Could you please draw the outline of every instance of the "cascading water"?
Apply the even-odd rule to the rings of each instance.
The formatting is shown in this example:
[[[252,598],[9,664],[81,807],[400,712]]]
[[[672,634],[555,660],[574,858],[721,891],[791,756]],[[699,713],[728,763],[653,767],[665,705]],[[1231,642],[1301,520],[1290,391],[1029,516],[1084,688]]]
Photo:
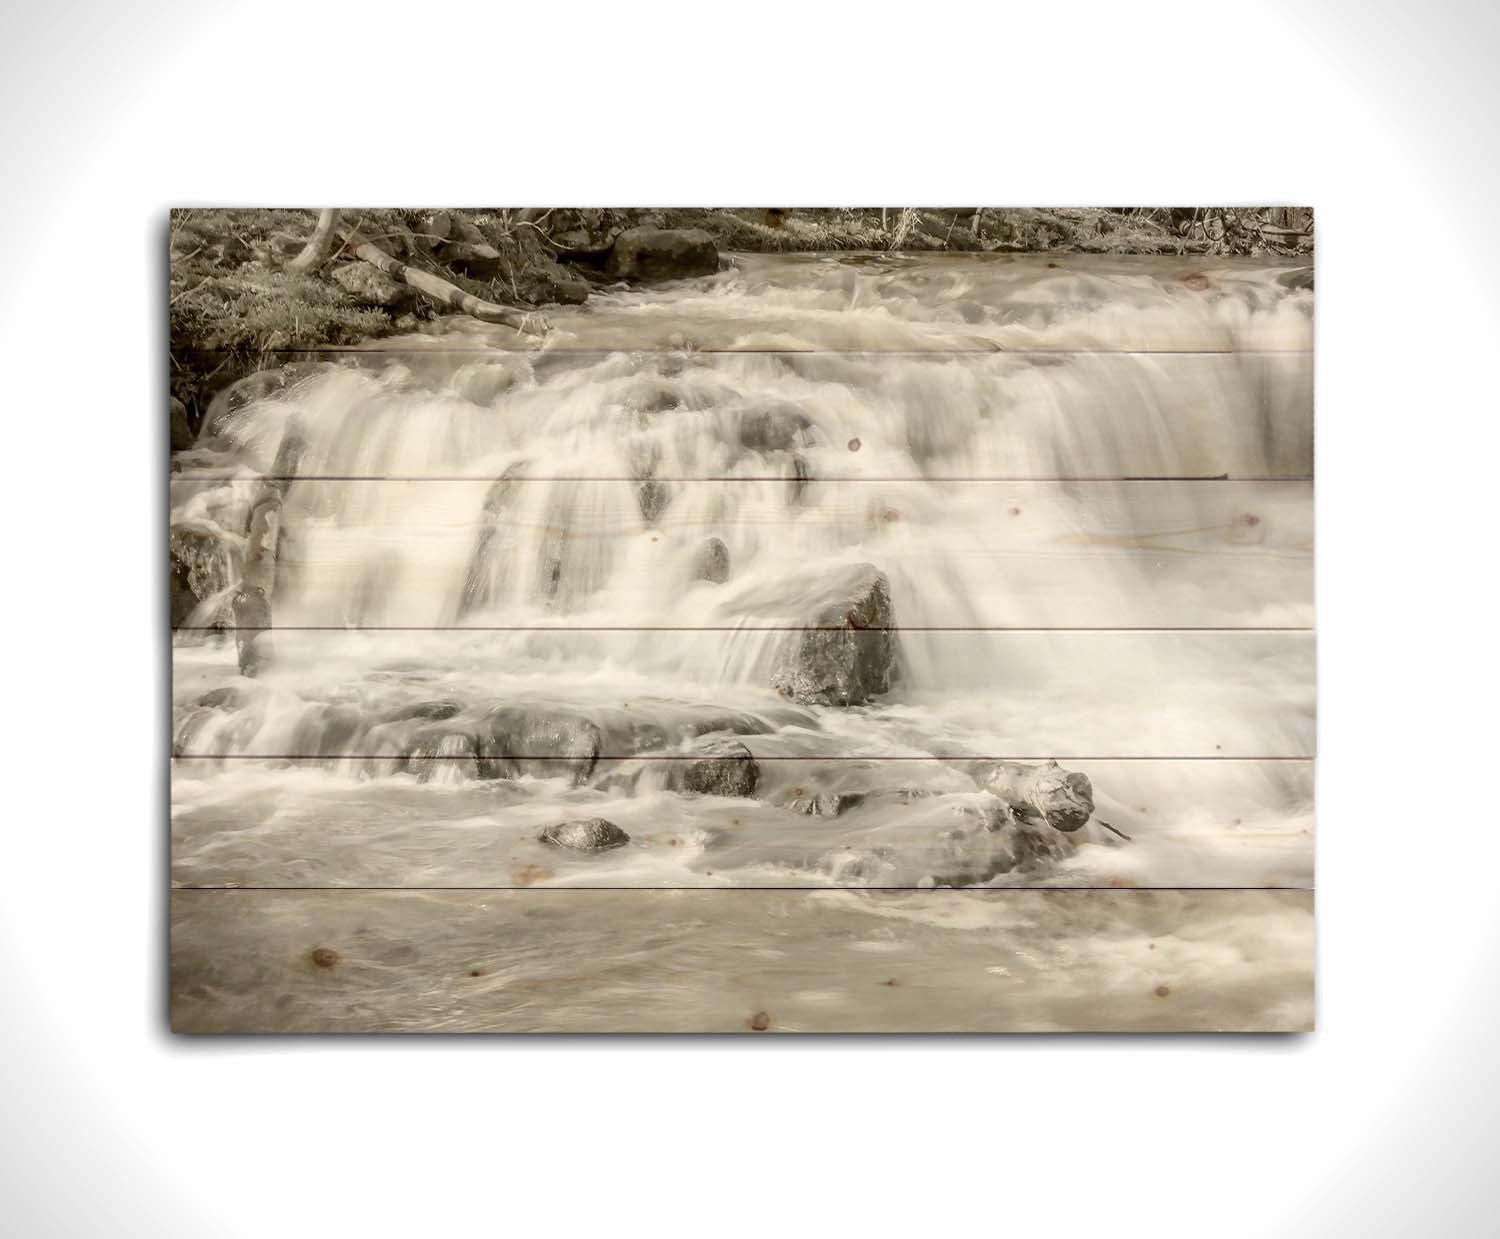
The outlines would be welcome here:
[[[173,529],[221,550],[238,575],[250,509],[268,476],[282,476],[271,630],[257,677],[239,676],[234,644],[203,630],[224,622],[234,585],[205,591],[177,638],[173,872],[180,883],[510,885],[543,882],[617,885],[1015,883],[1297,884],[1310,877],[1310,773],[1311,731],[1311,295],[1296,269],[1227,260],[846,256],[838,259],[743,257],[716,277],[601,297],[559,316],[540,348],[469,320],[320,363],[303,363],[215,407],[173,483]],[[981,759],[1055,758],[1092,778],[1097,816],[1133,837],[1129,848],[1093,823],[1064,849],[972,865],[952,838],[991,812]],[[808,628],[857,604],[880,580],[897,634],[878,682],[846,702],[787,690]],[[731,736],[761,767],[754,797],[686,792],[664,759]],[[541,826],[584,815],[617,821],[633,845],[595,856],[566,856],[536,842]],[[859,652],[884,638],[879,625],[846,637]]]

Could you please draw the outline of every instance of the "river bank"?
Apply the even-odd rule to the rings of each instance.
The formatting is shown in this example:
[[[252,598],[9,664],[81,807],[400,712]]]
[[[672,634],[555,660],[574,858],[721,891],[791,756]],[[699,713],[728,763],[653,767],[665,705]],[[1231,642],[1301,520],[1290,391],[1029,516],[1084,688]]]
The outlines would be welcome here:
[[[485,301],[527,310],[583,304],[595,289],[628,287],[634,273],[611,272],[607,257],[620,234],[635,229],[692,230],[705,235],[718,252],[775,253],[848,251],[1091,254],[1311,254],[1312,214],[1302,207],[1237,210],[1150,208],[795,208],[470,209],[374,209],[348,213],[343,220],[393,259]],[[312,236],[314,213],[302,209],[183,209],[171,213],[169,340],[173,451],[189,447],[215,394],[252,372],[388,336],[420,332],[446,309],[352,255],[342,236],[324,261],[312,270],[297,270],[294,261]]]

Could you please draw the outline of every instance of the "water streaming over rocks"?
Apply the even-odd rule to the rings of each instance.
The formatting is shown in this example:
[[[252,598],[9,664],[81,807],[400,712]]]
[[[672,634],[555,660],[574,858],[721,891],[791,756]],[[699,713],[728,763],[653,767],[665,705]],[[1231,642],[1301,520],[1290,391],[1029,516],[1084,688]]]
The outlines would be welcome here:
[[[474,321],[252,378],[218,399],[174,480],[174,878],[179,884],[668,885],[1300,884],[1310,880],[1310,774],[1312,722],[1311,637],[1311,620],[1311,293],[1277,267],[1247,260],[850,256],[737,258],[717,275],[601,297],[558,315],[539,347]],[[277,501],[269,630],[251,640],[258,674],[248,679],[222,627],[244,574],[252,509],[271,492]],[[592,820],[611,828],[605,849],[549,846],[545,831]],[[1277,758],[1240,763],[1134,761],[1140,756]]]

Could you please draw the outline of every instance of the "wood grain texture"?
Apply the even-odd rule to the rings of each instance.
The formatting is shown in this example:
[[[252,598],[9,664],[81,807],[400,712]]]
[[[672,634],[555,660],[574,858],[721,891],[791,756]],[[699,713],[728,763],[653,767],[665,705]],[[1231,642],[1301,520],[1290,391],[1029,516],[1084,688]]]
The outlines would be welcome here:
[[[927,481],[830,480],[672,481],[594,480],[571,483],[521,475],[498,481],[295,481],[281,506],[274,623],[281,627],[503,627],[527,606],[544,627],[660,627],[663,595],[682,595],[685,626],[797,626],[806,619],[797,566],[828,556],[875,561],[890,576],[902,627],[1311,627],[1313,615],[1313,495],[1311,482],[952,482],[939,492]],[[174,524],[213,531],[229,545],[246,527],[262,482],[242,479],[223,483],[173,482]],[[708,538],[723,546],[723,581],[696,580]],[[932,525],[952,529],[944,540],[935,596]]]
[[[718,891],[530,891],[507,892],[177,891],[172,894],[172,1026],[178,1032],[793,1032],[1304,1031],[1312,1028],[1312,895],[1287,891],[1018,891],[901,893]]]
[[[1311,887],[1313,879],[1313,767],[1310,761],[1082,760],[1067,765],[1091,780],[1095,819],[1070,836],[1035,825],[1021,830],[996,823],[982,762],[760,759],[754,782],[734,795],[696,794],[683,788],[689,758],[593,762],[549,763],[550,771],[574,786],[564,791],[547,781],[477,779],[471,760],[437,757],[421,762],[375,764],[351,789],[349,763],[283,762],[250,769],[214,760],[178,759],[173,764],[172,843],[174,885],[190,887],[883,887],[991,883],[1013,887]],[[556,821],[595,816],[614,822],[630,836],[627,846],[592,855],[546,844],[539,834]]]

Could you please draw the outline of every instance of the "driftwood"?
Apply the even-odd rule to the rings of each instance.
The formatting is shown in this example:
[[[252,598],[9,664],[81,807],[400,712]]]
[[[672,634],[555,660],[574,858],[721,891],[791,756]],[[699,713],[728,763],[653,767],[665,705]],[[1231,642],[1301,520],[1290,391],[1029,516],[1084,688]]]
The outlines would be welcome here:
[[[353,255],[375,266],[393,278],[401,281],[439,303],[483,321],[504,325],[524,334],[543,335],[549,326],[541,315],[529,313],[480,299],[436,275],[404,264],[352,231],[346,234],[346,244]]]
[[[315,270],[326,262],[338,237],[338,228],[341,211],[337,208],[325,208],[320,211],[313,235],[305,246],[287,265],[289,270],[305,273]]]

